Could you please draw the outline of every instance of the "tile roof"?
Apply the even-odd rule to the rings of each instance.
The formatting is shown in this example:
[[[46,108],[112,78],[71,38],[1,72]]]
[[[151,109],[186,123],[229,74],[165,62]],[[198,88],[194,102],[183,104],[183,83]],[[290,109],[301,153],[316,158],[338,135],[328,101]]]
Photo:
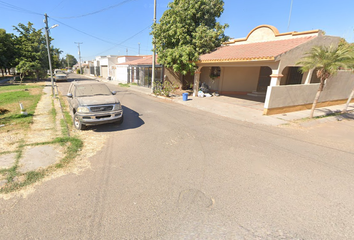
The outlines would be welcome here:
[[[213,52],[206,54],[200,56],[200,62],[237,62],[235,61],[273,60],[278,56],[308,41],[316,37],[317,36],[308,36],[282,40],[278,40],[262,42],[255,42],[233,45],[223,46],[219,48]]]
[[[126,62],[118,64],[116,65],[152,65],[152,55],[151,55],[138,59]],[[158,64],[157,61],[157,56],[156,59],[155,63]]]

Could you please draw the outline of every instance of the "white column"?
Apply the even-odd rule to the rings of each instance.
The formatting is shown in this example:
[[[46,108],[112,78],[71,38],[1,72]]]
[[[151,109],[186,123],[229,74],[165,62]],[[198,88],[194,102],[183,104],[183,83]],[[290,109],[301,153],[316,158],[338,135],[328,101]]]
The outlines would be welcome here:
[[[279,70],[277,69],[272,69],[272,75],[270,75],[271,79],[270,84],[270,86],[279,86],[280,84],[280,79],[284,76],[281,74],[279,74]]]

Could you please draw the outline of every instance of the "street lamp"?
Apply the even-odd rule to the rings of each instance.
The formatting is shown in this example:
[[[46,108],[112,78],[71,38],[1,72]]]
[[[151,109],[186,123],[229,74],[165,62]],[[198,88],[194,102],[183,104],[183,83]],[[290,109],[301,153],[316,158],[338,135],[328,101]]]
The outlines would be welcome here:
[[[46,37],[46,42],[48,54],[48,58],[50,71],[51,77],[52,94],[53,98],[55,96],[54,89],[54,85],[53,76],[52,67],[50,51],[49,38],[49,30],[54,28],[60,25],[56,24],[52,26],[53,27],[48,28],[48,18],[47,14],[45,14],[45,18],[44,22],[46,25],[45,29]]]

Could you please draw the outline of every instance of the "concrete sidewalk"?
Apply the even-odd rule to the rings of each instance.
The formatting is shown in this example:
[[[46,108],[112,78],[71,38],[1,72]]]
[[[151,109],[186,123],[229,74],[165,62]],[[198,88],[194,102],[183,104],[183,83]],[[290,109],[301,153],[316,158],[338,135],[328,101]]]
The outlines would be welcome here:
[[[183,101],[182,96],[170,98],[165,98],[177,103],[190,107],[209,112],[222,116],[242,121],[273,126],[277,126],[303,119],[309,118],[310,114],[310,110],[306,110],[274,115],[263,115],[263,105],[262,103],[230,97],[225,96],[213,97],[206,97],[202,98],[190,96],[188,97],[188,101]],[[353,103],[348,106],[348,113],[338,116],[334,116],[323,118],[314,118],[309,122],[299,124],[305,126],[331,121],[339,121],[346,118],[350,119],[354,119],[354,105]],[[327,116],[336,113],[340,112],[344,109],[345,104],[337,105],[315,109],[314,116],[319,117]],[[156,96],[151,93],[151,88],[130,85],[127,89],[149,95]]]
[[[59,144],[39,144],[45,142],[51,142],[57,137],[61,136],[61,132],[60,119],[62,118],[60,105],[58,98],[52,98],[51,93],[51,86],[48,85],[43,88],[43,94],[37,105],[33,118],[33,122],[30,128],[22,137],[22,142],[25,146],[22,150],[17,140],[2,140],[0,148],[0,152],[6,152],[0,155],[0,169],[9,169],[12,167],[16,166],[18,172],[23,173],[23,174],[31,171],[35,171],[39,169],[44,169],[56,163],[62,159],[66,150],[67,149]],[[6,185],[7,181],[6,177],[0,175],[0,188]],[[53,107],[52,100],[56,111],[56,119],[54,120],[51,112]],[[20,157],[18,157],[18,151],[21,151]],[[13,180],[16,181],[20,179],[16,178]]]

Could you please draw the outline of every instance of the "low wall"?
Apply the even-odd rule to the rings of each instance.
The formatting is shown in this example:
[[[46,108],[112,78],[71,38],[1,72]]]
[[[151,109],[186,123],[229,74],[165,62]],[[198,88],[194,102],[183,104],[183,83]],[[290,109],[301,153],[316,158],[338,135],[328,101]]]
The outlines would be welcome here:
[[[319,84],[309,84],[305,85],[301,84],[301,85],[268,86],[264,112],[266,115],[307,109],[311,108],[311,105],[314,99],[319,86]],[[354,74],[350,71],[339,71],[338,73],[326,81],[325,87],[319,99],[318,107],[345,103],[354,87]]]
[[[119,82],[117,83],[122,83],[126,84],[128,80],[127,66],[125,65],[123,66],[117,66],[115,70],[115,73],[113,77],[114,77],[114,81]]]

